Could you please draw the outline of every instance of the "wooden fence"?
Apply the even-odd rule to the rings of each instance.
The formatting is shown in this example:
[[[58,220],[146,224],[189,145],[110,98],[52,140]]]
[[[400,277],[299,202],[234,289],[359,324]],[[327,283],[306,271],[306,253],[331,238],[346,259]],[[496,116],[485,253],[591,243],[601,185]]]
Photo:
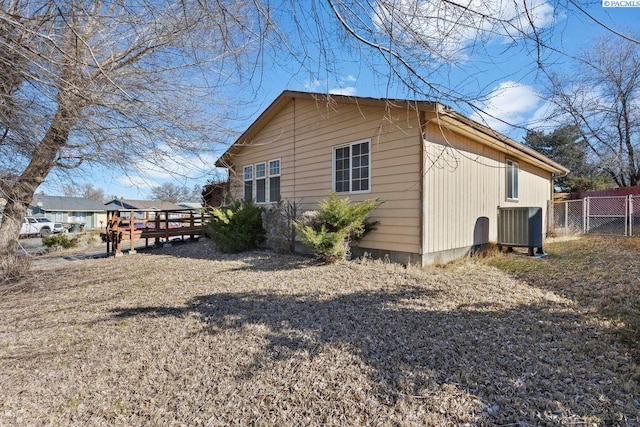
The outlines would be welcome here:
[[[119,210],[107,212],[106,238],[107,244],[107,255],[120,256],[127,241],[130,255],[136,253],[135,247],[140,240],[144,240],[145,247],[149,247],[149,240],[153,239],[155,247],[169,243],[175,238],[183,240],[187,237],[193,240],[205,234],[206,230],[206,224],[209,214],[188,209],[183,210]]]

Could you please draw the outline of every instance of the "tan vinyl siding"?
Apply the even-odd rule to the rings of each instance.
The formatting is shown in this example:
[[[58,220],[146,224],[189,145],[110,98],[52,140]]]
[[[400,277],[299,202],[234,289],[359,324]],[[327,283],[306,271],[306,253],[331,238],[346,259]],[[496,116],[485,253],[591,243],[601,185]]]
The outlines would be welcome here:
[[[542,206],[546,222],[547,204],[551,194],[552,171],[563,172],[567,169],[509,139],[449,110],[440,104],[404,102],[393,104],[377,100],[345,97],[328,97],[289,92],[273,103],[223,157],[233,167],[230,173],[232,194],[237,198],[243,197],[242,171],[245,167],[280,158],[280,198],[296,203],[301,211],[317,209],[320,200],[327,198],[333,186],[333,149],[365,140],[370,141],[370,170],[369,191],[342,195],[356,201],[377,197],[384,202],[373,214],[371,218],[380,222],[376,229],[360,242],[361,249],[369,249],[378,256],[387,256],[414,262],[431,262],[445,253],[448,260],[463,255],[473,246],[497,240],[497,211],[500,206]],[[509,159],[518,163],[518,200],[506,200],[506,163]]]
[[[471,139],[440,128],[432,122],[427,127],[425,134],[425,190],[426,194],[425,231],[425,253],[432,253],[470,247],[487,241],[476,241],[479,236],[488,236],[488,241],[497,241],[497,209],[501,206],[540,206],[546,214],[550,191],[550,173],[529,165],[525,161],[508,156]],[[519,200],[509,202],[506,198],[506,175],[505,162],[508,157],[519,164]],[[488,219],[488,230],[475,229],[484,223],[484,218]]]
[[[243,166],[281,157],[281,198],[300,203],[303,210],[317,209],[317,202],[327,197],[332,187],[332,163],[334,147],[366,139],[370,140],[371,171],[370,192],[343,195],[354,201],[377,197],[384,201],[383,205],[373,213],[372,219],[380,222],[376,230],[360,242],[360,247],[401,252],[419,253],[420,245],[419,201],[420,195],[420,142],[418,116],[414,111],[398,110],[387,111],[379,106],[358,106],[346,104],[331,105],[306,99],[295,99],[290,102],[257,133],[250,143],[252,149],[241,148],[233,158],[234,167],[240,178]],[[242,197],[242,181],[232,176],[232,192],[236,198]]]

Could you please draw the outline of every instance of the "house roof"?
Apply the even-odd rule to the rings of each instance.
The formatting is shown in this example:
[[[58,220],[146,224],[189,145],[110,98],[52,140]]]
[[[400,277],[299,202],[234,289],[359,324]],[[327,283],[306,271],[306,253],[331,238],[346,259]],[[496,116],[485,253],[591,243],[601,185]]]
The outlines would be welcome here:
[[[73,212],[102,212],[106,211],[105,206],[101,203],[91,199],[78,197],[52,196],[41,195],[35,194],[31,203],[31,206],[39,208],[44,211]]]
[[[121,199],[114,199],[106,204],[106,209],[125,210],[178,210],[185,209],[181,206],[170,202],[143,200]]]
[[[190,209],[198,209],[203,207],[201,202],[182,202],[178,204],[181,208]]]
[[[569,172],[567,168],[530,148],[496,131],[461,114],[444,104],[428,101],[374,98],[292,91],[283,91],[226,151],[214,164],[218,167],[228,167],[233,163],[232,158],[245,144],[250,144],[255,135],[287,105],[291,100],[296,98],[327,102],[363,105],[386,106],[390,105],[395,107],[410,108],[416,111],[435,112],[440,125],[453,132],[460,133],[510,155],[522,159],[560,176],[564,176]]]

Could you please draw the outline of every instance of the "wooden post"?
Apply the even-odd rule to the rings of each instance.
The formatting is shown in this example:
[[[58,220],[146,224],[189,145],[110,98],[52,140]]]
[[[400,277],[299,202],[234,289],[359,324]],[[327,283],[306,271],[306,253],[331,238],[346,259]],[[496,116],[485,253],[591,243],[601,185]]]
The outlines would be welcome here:
[[[129,254],[135,254],[137,253],[135,249],[135,215],[133,209],[130,213],[129,231],[130,249]]]
[[[149,212],[147,211],[145,211],[144,222],[144,230],[147,230],[148,228]],[[149,238],[147,236],[145,239],[145,248],[147,248],[149,247],[148,242]]]
[[[108,210],[107,215],[107,221],[105,230],[106,238],[106,249],[107,257],[110,253],[110,247],[111,235],[110,226],[113,212]]]
[[[165,230],[165,246],[170,247],[171,247],[171,244],[169,239],[170,235],[169,224],[169,213],[168,211],[164,211]]]
[[[193,232],[195,225],[195,220],[193,211],[191,211],[190,214],[190,228],[192,232],[192,233],[190,236],[190,240],[195,240],[195,236],[193,233]]]

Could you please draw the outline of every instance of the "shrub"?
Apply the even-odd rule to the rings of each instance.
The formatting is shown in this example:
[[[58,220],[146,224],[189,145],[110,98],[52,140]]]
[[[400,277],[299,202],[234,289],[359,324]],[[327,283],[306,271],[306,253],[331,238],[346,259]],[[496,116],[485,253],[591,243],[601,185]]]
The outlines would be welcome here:
[[[210,211],[211,217],[208,222],[208,235],[222,252],[231,253],[236,253],[256,248],[261,243],[265,240],[265,231],[262,224],[262,220],[261,216],[264,209],[248,201],[237,201],[227,208],[217,208]]]
[[[262,213],[263,224],[266,232],[266,244],[278,253],[293,253],[295,250],[295,241],[296,233],[295,222],[297,218],[298,206],[295,202],[285,201],[280,201]]]
[[[339,259],[343,259],[348,255],[351,242],[358,241],[374,228],[375,222],[366,221],[371,212],[383,203],[376,198],[357,203],[351,203],[348,198],[340,199],[333,190],[328,198],[319,203],[320,210],[315,212],[305,212],[300,220],[296,222],[296,228],[301,234],[302,242],[326,262],[334,262]]]
[[[48,248],[53,249],[61,248],[66,249],[72,248],[78,246],[78,241],[77,237],[69,239],[65,234],[55,234],[47,237],[42,237],[42,244]]]

